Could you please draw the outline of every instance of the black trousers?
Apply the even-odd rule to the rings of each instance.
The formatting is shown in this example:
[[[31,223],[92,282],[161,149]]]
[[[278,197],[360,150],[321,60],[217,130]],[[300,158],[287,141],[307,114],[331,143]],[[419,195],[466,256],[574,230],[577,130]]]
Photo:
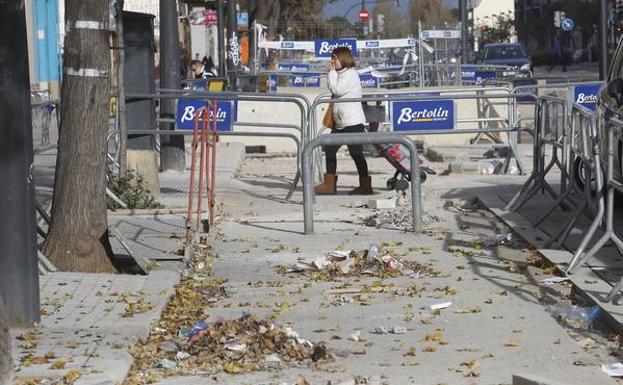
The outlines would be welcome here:
[[[368,168],[367,163],[363,154],[363,146],[359,145],[348,145],[348,148],[350,155],[354,161],[357,168],[358,173],[360,177],[368,177]],[[324,149],[326,157],[327,174],[336,174],[337,164],[337,152],[341,146],[325,146]],[[360,125],[348,126],[340,130],[333,129],[331,134],[350,133],[361,133],[365,132],[364,124],[358,124]]]

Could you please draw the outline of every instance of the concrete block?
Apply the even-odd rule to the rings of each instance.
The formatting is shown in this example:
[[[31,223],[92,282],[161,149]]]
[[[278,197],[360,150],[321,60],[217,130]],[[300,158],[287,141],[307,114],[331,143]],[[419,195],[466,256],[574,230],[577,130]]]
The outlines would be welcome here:
[[[368,200],[367,207],[371,209],[388,209],[395,208],[396,206],[396,201],[393,199],[380,199],[376,200],[372,199]]]
[[[555,381],[538,376],[534,375],[522,374],[513,374],[512,385],[571,385],[567,383],[563,383]]]

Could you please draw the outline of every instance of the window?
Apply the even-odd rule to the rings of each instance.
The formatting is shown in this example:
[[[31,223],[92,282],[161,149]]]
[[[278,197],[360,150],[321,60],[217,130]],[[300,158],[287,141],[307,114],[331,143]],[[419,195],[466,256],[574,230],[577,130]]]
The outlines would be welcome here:
[[[488,60],[511,59],[523,58],[527,56],[523,51],[520,46],[495,46],[486,48],[485,59]]]

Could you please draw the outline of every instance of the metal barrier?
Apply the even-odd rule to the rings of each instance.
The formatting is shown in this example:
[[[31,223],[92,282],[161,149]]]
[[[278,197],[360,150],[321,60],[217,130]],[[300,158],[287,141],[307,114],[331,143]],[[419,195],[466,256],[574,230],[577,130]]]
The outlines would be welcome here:
[[[307,100],[304,96],[296,94],[286,94],[290,96],[256,94],[254,93],[236,93],[222,92],[216,93],[202,92],[187,90],[162,90],[171,92],[168,94],[127,94],[126,99],[174,99],[215,100],[234,101],[279,102],[292,103],[298,106],[301,113],[301,126],[277,124],[246,122],[232,122],[233,126],[237,126],[273,128],[279,127],[297,129],[300,133],[300,140],[292,134],[268,132],[218,132],[222,136],[245,136],[268,137],[277,137],[292,138],[295,142],[297,146],[297,172],[293,180],[292,185],[286,196],[285,200],[290,200],[300,179],[301,171],[300,155],[302,145],[309,141],[307,126],[305,105]],[[129,134],[151,134],[154,132],[150,130],[141,131],[131,130]],[[165,134],[166,131],[157,131],[161,134],[168,135],[181,135],[179,134]],[[160,121],[166,121],[161,118]]]
[[[60,112],[59,110],[60,100],[43,100],[41,101],[34,101],[31,103],[32,115],[32,121],[33,137],[38,131],[40,134],[39,143],[40,147],[34,149],[35,154],[43,152],[55,147],[57,146],[51,143],[50,136],[50,129],[55,119],[55,127],[58,129],[60,121]],[[53,115],[56,118],[53,120]]]
[[[360,98],[316,99],[312,104],[308,120],[310,127],[310,131],[319,134],[316,125],[316,109],[320,104],[359,102],[369,102],[384,101],[388,102],[407,101],[428,101],[452,99],[453,100],[476,100],[480,98],[497,99],[508,100],[509,104],[512,104],[512,100],[518,97],[518,95],[507,94],[499,95],[454,95],[432,96],[424,96],[393,94],[385,94],[381,96],[365,97]],[[523,173],[523,169],[516,141],[516,133],[520,131],[529,131],[529,129],[515,126],[513,121],[511,121],[508,128],[493,129],[489,128],[481,129],[482,128],[470,129],[466,128],[447,130],[438,130],[424,131],[420,130],[406,131],[401,131],[401,135],[423,135],[454,134],[505,133],[509,133],[509,137],[508,144],[511,151],[505,162],[505,168],[508,169],[510,165],[510,158],[515,157],[520,174]],[[317,162],[319,165],[319,157],[317,157]],[[536,98],[535,94],[531,96]]]
[[[544,247],[560,248],[583,213],[592,218],[597,210],[598,202],[594,202],[591,183],[592,176],[601,173],[599,162],[600,151],[598,145],[595,116],[593,112],[584,107],[573,103],[570,124],[570,132],[563,151],[567,154],[568,164],[568,185],[566,191],[535,221],[535,225],[539,225],[559,206],[563,207],[563,202],[567,201],[572,204],[570,196],[583,197],[576,207],[566,224],[545,243]],[[603,186],[602,179],[600,175],[595,181],[595,191],[601,191]],[[578,185],[576,178],[584,177],[584,188],[582,192]],[[585,245],[579,249],[585,249]]]
[[[533,170],[530,176],[519,191],[505,207],[506,210],[517,211],[533,196],[540,190],[548,192],[554,199],[558,199],[558,196],[546,180],[547,174],[556,166],[562,171],[561,184],[561,195],[566,189],[568,163],[568,159],[558,160],[558,150],[563,150],[564,144],[568,139],[566,107],[568,106],[566,100],[558,98],[545,96],[538,98],[536,126],[534,130],[533,157]],[[549,144],[553,149],[551,161],[546,165],[546,155],[545,148]],[[558,125],[558,109],[562,109],[562,126]],[[553,120],[549,120],[549,114],[545,114],[552,109],[556,112]],[[550,130],[554,125],[554,131]],[[559,133],[558,128],[562,128]]]
[[[360,133],[358,134],[323,135],[306,144],[303,151],[303,188],[304,210],[304,230],[305,234],[313,234],[314,230],[313,217],[313,197],[314,193],[312,156],[314,149],[320,146],[345,145],[388,144],[400,144],[405,146],[409,151],[411,158],[411,170],[412,174],[411,183],[411,191],[413,222],[414,233],[423,231],[422,218],[422,212],[421,191],[419,166],[417,158],[417,150],[413,141],[406,137],[399,134],[391,133]]]
[[[623,242],[614,231],[614,197],[615,191],[623,192],[623,184],[614,178],[615,130],[620,136],[623,131],[623,121],[613,118],[608,121],[607,130],[607,152],[606,173],[605,190],[605,196],[603,190],[598,190],[598,211],[589,230],[585,235],[580,246],[576,252],[567,270],[567,274],[571,274],[584,262],[592,258],[608,241],[612,241],[623,255]],[[588,252],[584,253],[586,247],[595,234],[596,230],[603,223],[605,223],[605,233],[599,238]],[[611,301],[616,294],[620,291],[623,286],[623,279],[621,279],[609,294],[606,299],[607,302]],[[596,172],[595,178],[598,183],[597,187],[600,187],[599,183],[603,177],[601,172]],[[596,160],[600,160],[597,146],[595,149],[597,153]]]

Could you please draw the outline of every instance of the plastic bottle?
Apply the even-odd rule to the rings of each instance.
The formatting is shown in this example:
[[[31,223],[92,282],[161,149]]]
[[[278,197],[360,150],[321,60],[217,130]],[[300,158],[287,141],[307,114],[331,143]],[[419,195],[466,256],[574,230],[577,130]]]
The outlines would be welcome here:
[[[370,242],[368,250],[366,257],[366,261],[369,262],[373,262],[378,260],[379,256],[379,247],[377,243],[375,242]]]
[[[555,316],[563,319],[571,326],[579,328],[590,328],[595,320],[601,315],[601,310],[598,306],[586,307],[581,307],[562,302],[556,304],[549,307],[549,311]]]

